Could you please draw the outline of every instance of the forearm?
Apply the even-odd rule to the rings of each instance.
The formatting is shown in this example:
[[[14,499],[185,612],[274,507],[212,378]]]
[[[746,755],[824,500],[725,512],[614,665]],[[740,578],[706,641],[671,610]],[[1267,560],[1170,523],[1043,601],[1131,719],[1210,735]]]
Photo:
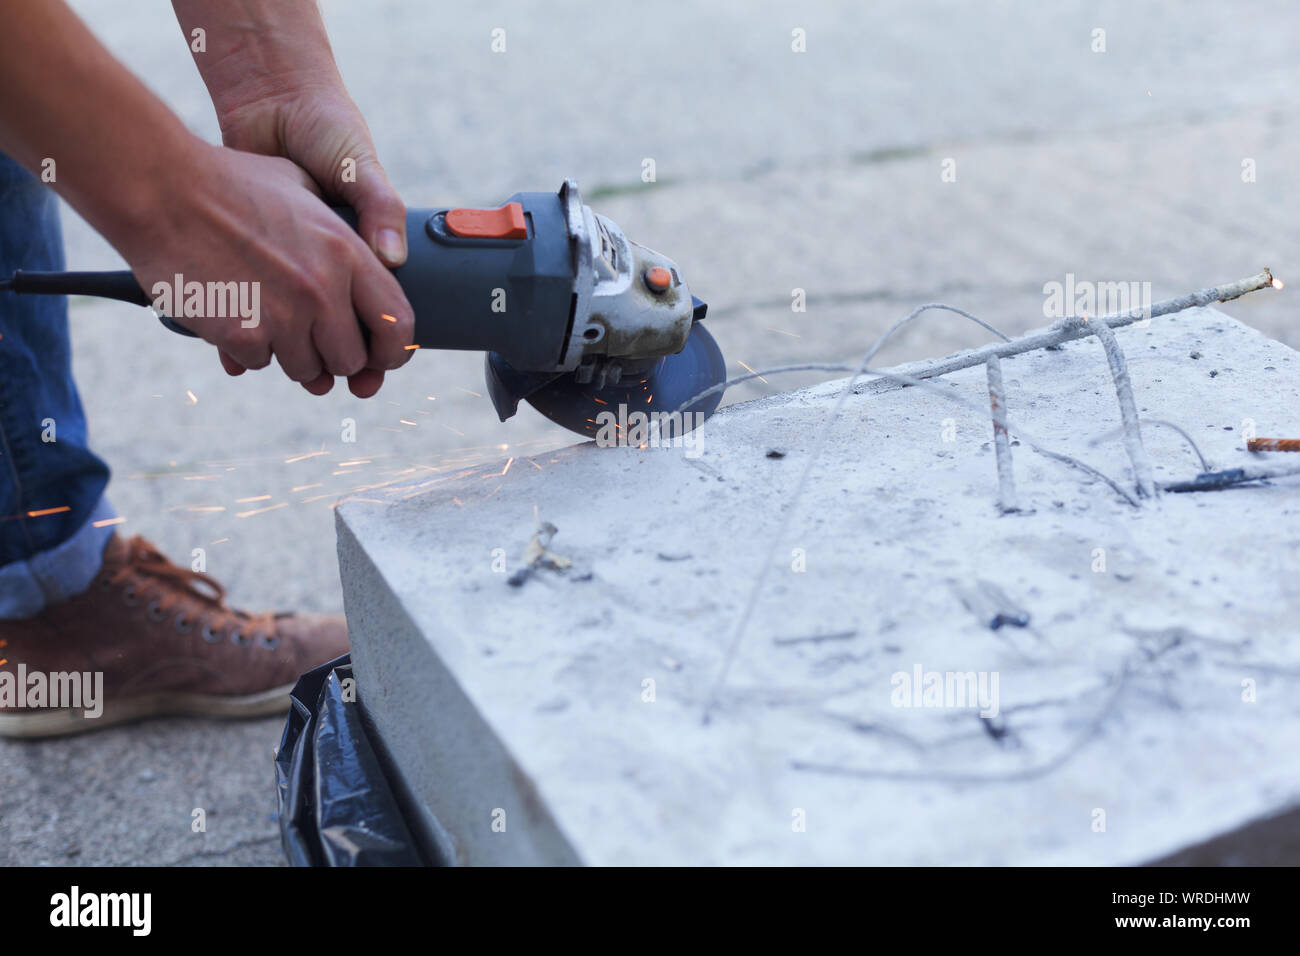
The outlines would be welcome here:
[[[202,146],[173,113],[99,43],[62,0],[0,0],[0,148],[38,175],[52,159],[50,184],[117,248],[149,228],[157,210],[161,185],[182,175]]]
[[[299,96],[311,89],[341,85],[326,31],[315,0],[173,0],[173,7],[224,129],[237,118],[242,108],[282,96]],[[195,49],[195,31],[201,29],[204,49]]]
[[[360,112],[342,83],[315,0],[172,0],[175,11],[215,107],[224,145],[243,151],[288,158],[304,169],[332,202],[350,205],[358,214],[358,231],[380,260],[392,268],[406,261],[405,207],[378,160],[375,144]]]

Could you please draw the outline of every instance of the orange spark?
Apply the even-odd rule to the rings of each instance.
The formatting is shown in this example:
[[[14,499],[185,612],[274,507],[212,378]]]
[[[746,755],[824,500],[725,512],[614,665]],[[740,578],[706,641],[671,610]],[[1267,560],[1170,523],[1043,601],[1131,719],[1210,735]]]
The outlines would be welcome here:
[[[333,492],[332,492],[301,499],[298,503],[302,504],[309,503],[330,497],[337,497]]]
[[[327,454],[324,450],[302,454],[285,460],[284,463],[295,463],[309,458]]]
[[[244,518],[272,511],[287,506],[289,502],[282,502],[265,508],[236,513],[236,518]]]
[[[92,526],[97,528],[110,526],[125,523],[126,519],[123,517],[114,517],[116,518],[105,519],[92,522]]]
[[[28,517],[38,517],[71,511],[70,505],[26,512]]]

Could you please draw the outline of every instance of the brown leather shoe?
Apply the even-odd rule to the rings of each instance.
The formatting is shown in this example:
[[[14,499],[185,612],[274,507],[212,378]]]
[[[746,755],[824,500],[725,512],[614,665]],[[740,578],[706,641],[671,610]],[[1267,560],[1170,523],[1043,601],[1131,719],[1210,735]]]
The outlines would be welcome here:
[[[287,712],[289,691],[302,673],[348,651],[346,624],[339,616],[248,613],[226,607],[224,588],[205,574],[174,565],[141,536],[125,540],[115,536],[108,543],[100,573],[87,591],[25,620],[0,621],[0,737],[41,737],[75,733],[157,715],[196,715],[226,718],[258,716]]]

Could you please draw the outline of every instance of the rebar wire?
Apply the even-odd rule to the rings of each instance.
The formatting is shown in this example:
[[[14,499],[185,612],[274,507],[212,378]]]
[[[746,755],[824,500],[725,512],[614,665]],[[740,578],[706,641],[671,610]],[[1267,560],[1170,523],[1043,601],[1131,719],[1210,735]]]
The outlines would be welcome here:
[[[702,720],[707,726],[720,691],[729,674],[748,623],[771,568],[778,544],[785,536],[811,472],[821,454],[829,432],[860,376],[868,374],[906,384],[939,390],[924,379],[986,362],[991,353],[1001,357],[1061,344],[1095,332],[1080,320],[1064,320],[1046,331],[1011,340],[967,311],[940,303],[929,303],[919,306],[893,325],[873,344],[840,393],[833,408],[819,428],[813,451],[801,472],[794,489],[783,508],[779,525],[769,544],[762,565],[726,649],[719,673],[708,690]],[[1005,343],[972,350],[944,359],[917,364],[918,376],[869,369],[869,362],[895,331],[929,309],[942,309],[968,318],[1001,336]],[[1112,328],[1214,302],[1227,301],[1267,286],[1280,287],[1267,268],[1254,276],[1223,286],[1210,287],[1142,309],[1096,319]],[[1102,478],[1133,505],[1138,504],[1112,480],[1071,456],[1045,449],[1020,428],[1015,429],[1020,438],[1038,451]],[[708,395],[726,389],[730,382],[708,388],[677,407],[678,413]],[[761,371],[736,380],[741,381],[777,372]],[[963,404],[973,405],[960,396],[940,391]],[[1015,427],[1007,420],[1007,428]]]
[[[1211,287],[1156,303],[1148,309],[1138,309],[1084,321],[1079,317],[1066,317],[1048,328],[1027,334],[1007,343],[995,343],[942,358],[922,361],[903,368],[921,378],[937,377],[958,370],[983,364],[989,354],[996,354],[1001,358],[1029,351],[1056,346],[1094,334],[1092,324],[1100,322],[1112,329],[1123,327],[1136,322],[1218,302],[1228,301],[1267,287],[1281,288],[1282,284],[1266,268],[1256,275],[1224,285]]]
[[[1109,366],[1120,409],[1125,449],[1130,459],[1138,492],[1141,497],[1152,498],[1156,497],[1156,489],[1149,460],[1142,439],[1134,394],[1125,356],[1117,341],[1114,331],[1104,322],[1090,323],[1094,333],[1101,343]]]
[[[1206,472],[1211,470],[1209,463],[1190,434],[1178,425],[1165,420],[1140,418],[1138,422],[1142,425],[1153,425],[1167,427],[1178,433],[1187,443],[1199,459],[1202,471]],[[1121,425],[1089,440],[1089,446],[1093,447],[1124,434],[1124,429]]]
[[[1160,485],[1162,490],[1174,492],[1188,492],[1218,490],[1249,482],[1300,475],[1300,466],[1292,465],[1282,466],[1256,465],[1247,465],[1242,467],[1213,472],[1203,473],[1192,480],[1165,482]]]
[[[870,360],[896,331],[923,313],[933,309],[948,311],[966,317],[1010,342],[1005,335],[974,315],[959,308],[941,303],[927,303],[917,307],[883,333],[869,349],[841,392],[832,410],[819,429],[814,447],[782,512],[778,528],[766,552],[762,566],[727,648],[720,671],[709,691],[703,715],[703,723],[708,724],[719,691],[729,673],[741,640],[772,566],[778,542],[784,538],[803,492],[812,469],[820,456],[833,423],[838,417],[859,376],[866,374],[884,375],[888,373],[869,370]],[[700,399],[701,395],[693,398],[678,408],[679,412]],[[706,393],[717,389],[716,385]]]
[[[1058,753],[1043,762],[1023,769],[1000,773],[895,770],[885,769],[850,767],[795,759],[790,761],[791,768],[795,770],[862,779],[877,779],[898,781],[961,784],[989,784],[1025,781],[1048,775],[1070,761],[1091,742],[1114,710],[1122,693],[1126,688],[1134,666],[1126,661],[1118,672],[1109,679],[1113,686],[1102,705],[1075,739]]]
[[[1015,487],[1013,465],[1006,422],[1006,399],[1000,360],[995,354],[987,358],[986,371],[993,428],[993,436],[998,484],[998,507],[1002,515],[1019,512]]]

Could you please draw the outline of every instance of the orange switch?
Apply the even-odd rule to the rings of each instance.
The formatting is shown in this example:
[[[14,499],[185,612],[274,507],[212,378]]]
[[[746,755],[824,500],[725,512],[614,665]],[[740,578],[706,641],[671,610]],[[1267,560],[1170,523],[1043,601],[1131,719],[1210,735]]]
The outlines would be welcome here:
[[[653,292],[662,293],[670,287],[672,280],[672,276],[668,269],[658,266],[647,269],[644,275],[645,283]]]
[[[522,205],[515,201],[496,209],[481,209],[459,208],[448,210],[445,219],[448,230],[454,235],[461,237],[503,239],[527,239],[527,227]]]

